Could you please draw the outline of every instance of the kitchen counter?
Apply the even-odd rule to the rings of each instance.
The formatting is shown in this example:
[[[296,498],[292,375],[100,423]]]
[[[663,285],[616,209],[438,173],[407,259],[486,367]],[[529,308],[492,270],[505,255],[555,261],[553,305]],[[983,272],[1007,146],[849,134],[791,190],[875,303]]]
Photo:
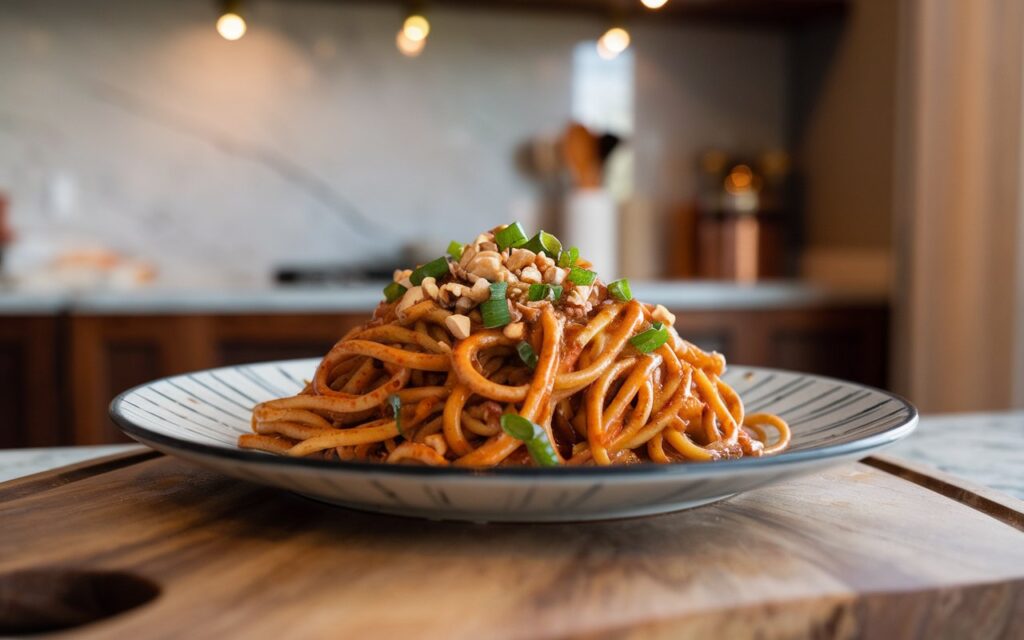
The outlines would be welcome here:
[[[54,292],[35,292],[5,289],[0,286],[0,316],[29,315],[48,315],[61,312],[68,308],[70,297],[65,294]]]
[[[287,287],[256,289],[217,289],[195,290],[149,288],[81,292],[33,291],[0,288],[0,315],[35,315],[61,312],[91,314],[259,313],[302,312],[361,312],[371,310],[381,300],[383,283],[332,287]],[[863,304],[886,304],[886,292],[832,289],[801,282],[780,282],[749,284],[718,282],[637,282],[632,284],[633,295],[638,299],[680,310],[776,309]]]
[[[885,450],[885,454],[928,465],[975,483],[1024,499],[1024,412],[1006,412],[1002,413],[937,415],[921,417],[919,428],[907,439]],[[0,451],[0,482],[50,469],[136,448],[141,449],[141,445],[129,444],[91,447],[66,447],[6,450]]]

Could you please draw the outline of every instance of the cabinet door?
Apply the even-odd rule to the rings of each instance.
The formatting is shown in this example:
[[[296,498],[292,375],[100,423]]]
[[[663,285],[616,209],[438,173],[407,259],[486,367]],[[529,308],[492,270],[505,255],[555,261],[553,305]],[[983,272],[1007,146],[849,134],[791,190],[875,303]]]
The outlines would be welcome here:
[[[321,358],[349,329],[365,322],[368,314],[352,314],[233,316],[221,316],[214,318],[212,333],[214,356],[218,365],[230,365],[265,361],[312,357]]]
[[[94,444],[129,441],[108,418],[107,407],[114,396],[126,389],[153,379],[185,371],[194,365],[205,362],[196,346],[197,334],[194,330],[203,326],[193,319],[158,316],[89,316],[75,315],[70,318],[70,382],[75,444]]]
[[[0,407],[3,411],[3,423],[0,427],[0,448],[53,446],[63,444],[70,434],[63,431],[60,411],[67,405],[64,401],[65,378],[58,364],[58,319],[53,316],[0,316]]]
[[[884,305],[841,308],[818,308],[773,310],[676,311],[676,327],[682,337],[707,350],[717,350],[725,355],[729,363],[780,368],[830,376],[885,388],[887,381],[888,346],[887,342],[888,310]]]
[[[363,315],[336,314],[268,315],[72,316],[70,323],[71,361],[71,398],[74,409],[74,441],[77,445],[127,441],[107,415],[108,404],[120,392],[153,379],[211,367],[269,360],[305,357],[322,357],[348,329],[365,320]]]

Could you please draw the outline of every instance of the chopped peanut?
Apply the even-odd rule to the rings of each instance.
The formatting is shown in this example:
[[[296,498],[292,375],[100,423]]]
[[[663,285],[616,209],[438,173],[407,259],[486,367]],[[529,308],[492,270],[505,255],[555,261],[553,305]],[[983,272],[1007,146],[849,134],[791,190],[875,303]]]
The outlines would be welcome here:
[[[542,280],[542,276],[539,270],[533,266],[527,266],[521,271],[520,279],[524,282],[534,284],[539,284]]]
[[[456,339],[463,339],[468,338],[471,332],[471,325],[470,318],[465,315],[459,314],[454,314],[445,318],[445,326]]]
[[[460,284],[456,283],[446,283],[439,288],[439,292],[438,301],[444,306],[449,307],[460,297],[467,288]]]
[[[535,305],[539,305],[538,301],[526,304],[520,303],[516,303],[515,307],[521,314],[524,319],[532,322],[538,320],[541,314],[541,310],[539,306],[532,306]]]
[[[426,277],[421,281],[421,286],[425,294],[430,298],[434,300],[438,299],[439,290],[434,277]]]
[[[544,282],[549,284],[560,285],[564,280],[567,274],[566,270],[558,267],[552,266],[545,270],[543,273]]]
[[[416,286],[408,289],[403,296],[396,309],[396,313],[400,318],[404,317],[405,312],[408,308],[424,299],[424,294],[421,286]]]
[[[468,296],[473,302],[482,302],[486,300],[490,297],[490,283],[483,279],[478,279],[467,293],[464,289],[463,296]]]
[[[586,307],[588,296],[589,298],[589,287],[583,286],[578,286],[573,288],[565,299],[567,304],[578,307]]]
[[[496,251],[480,251],[469,263],[466,268],[468,272],[491,281],[501,281],[501,274],[505,271],[502,267],[501,260],[502,256]]]
[[[652,314],[652,319],[673,327],[675,320],[675,315],[668,311],[667,308],[660,304],[657,304]]]
[[[467,245],[464,249],[461,259],[459,261],[459,266],[464,269],[465,269],[470,262],[477,254],[477,249],[472,245]]]
[[[424,444],[431,447],[439,454],[443,456],[447,451],[447,442],[443,434],[437,433],[436,433],[423,437]]]
[[[515,322],[509,324],[504,327],[503,332],[504,336],[510,339],[517,340],[522,339],[525,333],[525,327],[523,322]]]
[[[511,271],[516,272],[533,263],[536,258],[536,254],[527,249],[516,248],[511,250],[509,257],[505,260],[505,267]]]
[[[550,268],[555,266],[555,260],[545,255],[545,253],[541,251],[537,256],[534,262],[538,269],[543,272]]]

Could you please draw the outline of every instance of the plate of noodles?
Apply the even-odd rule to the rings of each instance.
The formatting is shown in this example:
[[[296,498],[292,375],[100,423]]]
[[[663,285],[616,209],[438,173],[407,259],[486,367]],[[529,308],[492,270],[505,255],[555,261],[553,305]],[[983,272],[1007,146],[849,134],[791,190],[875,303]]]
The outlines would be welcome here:
[[[878,389],[819,376],[769,369],[727,365],[722,354],[705,352],[677,333],[669,310],[633,299],[627,279],[605,282],[579,252],[543,230],[530,236],[515,222],[481,234],[469,243],[451,242],[447,254],[414,269],[397,270],[368,322],[346,333],[322,358],[226,367],[161,379],[121,393],[111,404],[111,417],[135,440],[234,477],[287,489],[333,504],[400,515],[474,521],[567,521],[639,516],[687,509],[866,455],[911,433],[917,422],[917,410],[902,398]]]

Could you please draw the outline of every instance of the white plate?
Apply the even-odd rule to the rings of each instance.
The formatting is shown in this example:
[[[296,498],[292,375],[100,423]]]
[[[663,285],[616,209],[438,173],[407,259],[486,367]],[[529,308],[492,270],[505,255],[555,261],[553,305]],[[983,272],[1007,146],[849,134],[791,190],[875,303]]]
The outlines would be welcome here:
[[[250,409],[259,402],[296,393],[313,372],[319,360],[307,359],[221,368],[157,380],[122,393],[111,403],[110,416],[130,437],[168,454],[177,456],[237,478],[287,489],[330,503],[365,510],[438,519],[481,521],[573,521],[642,516],[691,508],[798,475],[862,457],[909,434],[917,424],[917,410],[904,399],[877,389],[824,377],[768,369],[731,366],[724,377],[742,397],[748,412],[774,412],[788,421],[794,434],[790,450],[778,456],[701,463],[610,467],[464,469],[337,462],[285,457],[237,448],[237,436],[250,432]]]

